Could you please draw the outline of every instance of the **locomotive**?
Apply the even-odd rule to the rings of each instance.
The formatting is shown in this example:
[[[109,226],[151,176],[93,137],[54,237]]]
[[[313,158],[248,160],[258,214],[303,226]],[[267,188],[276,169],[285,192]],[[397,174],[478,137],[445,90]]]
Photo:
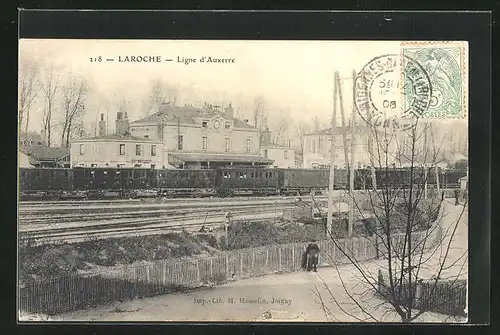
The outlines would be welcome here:
[[[185,170],[126,168],[97,168],[75,167],[71,169],[65,168],[20,168],[20,196],[21,200],[36,199],[56,200],[78,198],[96,199],[113,198],[169,197],[196,197],[217,196],[222,197],[306,194],[312,191],[319,195],[329,187],[329,169],[274,168],[260,167],[237,167],[213,169]],[[410,178],[410,169],[376,169],[377,184],[391,185],[395,187],[409,186]],[[445,170],[439,174],[440,184],[447,188],[458,187],[459,179],[467,174],[463,170]],[[354,176],[354,189],[363,189],[371,187],[371,169],[356,169]],[[349,179],[349,171],[345,169],[334,169],[334,189],[344,189],[348,187]],[[428,185],[436,184],[435,172],[430,169],[427,179]]]

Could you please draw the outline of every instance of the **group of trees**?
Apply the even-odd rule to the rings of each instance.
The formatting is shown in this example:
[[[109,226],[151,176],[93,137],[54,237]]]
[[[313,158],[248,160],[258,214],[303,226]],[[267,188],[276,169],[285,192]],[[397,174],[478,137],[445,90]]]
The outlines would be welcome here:
[[[78,76],[74,76],[70,74],[63,77],[63,72],[54,63],[39,63],[32,61],[25,60],[20,63],[19,80],[19,104],[18,119],[19,131],[23,130],[27,133],[30,128],[30,116],[31,110],[36,102],[43,104],[42,112],[42,133],[44,143],[48,146],[54,145],[53,130],[59,129],[61,136],[60,146],[68,147],[71,139],[81,133],[82,122],[85,114],[85,106],[87,101],[88,87],[85,79]]]

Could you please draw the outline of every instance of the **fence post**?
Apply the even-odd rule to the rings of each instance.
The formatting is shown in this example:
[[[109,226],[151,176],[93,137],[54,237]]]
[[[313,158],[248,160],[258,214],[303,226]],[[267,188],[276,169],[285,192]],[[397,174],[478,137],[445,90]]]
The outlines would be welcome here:
[[[252,249],[252,272],[256,271],[255,270],[255,250]]]
[[[281,248],[282,247],[278,246],[278,251],[279,265],[279,269],[281,272],[282,268],[282,261],[281,252]]]
[[[240,251],[239,255],[240,253],[240,258],[239,256],[240,262],[240,275],[243,275],[243,265],[242,254]]]
[[[422,305],[421,307],[422,289],[423,289],[422,284],[423,280],[421,279],[420,278],[417,282],[416,289],[416,298],[415,300],[416,304],[415,304],[417,308],[421,309]]]
[[[202,282],[201,281],[200,268],[199,259],[197,259],[196,262],[197,278],[198,283]]]
[[[210,258],[210,279],[212,279],[213,275],[213,268],[212,270],[213,266],[213,260],[214,259]]]

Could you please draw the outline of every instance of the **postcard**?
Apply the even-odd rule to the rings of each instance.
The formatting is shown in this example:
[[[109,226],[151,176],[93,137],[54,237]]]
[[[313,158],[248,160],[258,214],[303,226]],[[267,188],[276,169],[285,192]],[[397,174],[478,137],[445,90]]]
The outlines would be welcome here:
[[[468,228],[468,43],[457,41],[326,41],[21,39],[19,44],[18,239],[18,312],[20,321],[273,322],[467,322]]]

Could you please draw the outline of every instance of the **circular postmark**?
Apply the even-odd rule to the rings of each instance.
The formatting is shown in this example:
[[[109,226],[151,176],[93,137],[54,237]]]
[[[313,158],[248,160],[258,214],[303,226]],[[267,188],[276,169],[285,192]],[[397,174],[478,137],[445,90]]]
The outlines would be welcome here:
[[[377,57],[366,64],[356,77],[354,84],[354,103],[361,118],[370,125],[378,127],[391,127],[407,129],[413,126],[429,107],[432,102],[432,86],[428,75],[424,68],[415,60],[405,55],[391,54]]]

